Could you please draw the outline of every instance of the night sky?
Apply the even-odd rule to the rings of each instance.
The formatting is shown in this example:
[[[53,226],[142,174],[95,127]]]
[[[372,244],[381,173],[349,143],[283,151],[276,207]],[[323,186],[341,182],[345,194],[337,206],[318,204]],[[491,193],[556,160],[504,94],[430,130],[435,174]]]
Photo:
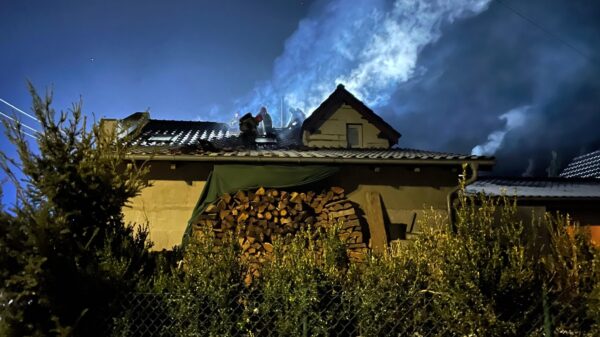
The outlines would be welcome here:
[[[233,1],[128,1],[0,0],[0,97],[29,113],[31,104],[25,82],[30,79],[40,91],[53,87],[56,109],[66,109],[81,96],[87,116],[121,118],[137,111],[149,110],[153,118],[229,121],[235,112],[255,112],[265,104],[279,124],[280,106],[284,105],[284,120],[289,108],[299,108],[308,114],[341,82],[403,134],[399,146],[432,150],[496,155],[498,163],[494,175],[544,175],[554,150],[563,166],[578,153],[600,149],[600,2],[593,0],[429,0]],[[5,204],[14,200],[14,189],[4,183]],[[3,151],[13,153],[4,136],[0,141]],[[10,107],[0,103],[0,112],[12,114]],[[35,121],[22,120],[35,128]]]

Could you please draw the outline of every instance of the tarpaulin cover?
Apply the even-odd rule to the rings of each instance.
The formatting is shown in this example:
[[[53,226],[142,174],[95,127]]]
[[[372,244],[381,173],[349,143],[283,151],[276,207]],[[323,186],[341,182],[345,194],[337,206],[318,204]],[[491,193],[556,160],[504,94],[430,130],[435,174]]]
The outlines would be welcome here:
[[[209,205],[217,200],[219,196],[225,193],[234,193],[240,190],[245,190],[256,189],[260,187],[271,188],[286,188],[304,185],[316,182],[326,178],[339,171],[339,168],[335,167],[314,165],[310,166],[255,165],[215,165],[206,182],[199,199],[193,211],[184,235],[183,242],[185,244],[191,233],[191,226],[205,209]]]

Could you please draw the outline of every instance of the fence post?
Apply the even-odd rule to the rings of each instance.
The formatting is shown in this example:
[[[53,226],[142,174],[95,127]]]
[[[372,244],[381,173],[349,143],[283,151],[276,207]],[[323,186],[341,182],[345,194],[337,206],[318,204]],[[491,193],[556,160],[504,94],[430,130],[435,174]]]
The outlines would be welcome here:
[[[546,283],[544,281],[542,288],[542,302],[543,306],[544,324],[544,336],[549,337],[551,337],[553,328],[552,327],[552,320],[550,310],[550,306],[548,302],[548,295]]]
[[[303,327],[303,337],[308,337],[308,332],[307,319],[307,315],[304,315],[302,323]]]

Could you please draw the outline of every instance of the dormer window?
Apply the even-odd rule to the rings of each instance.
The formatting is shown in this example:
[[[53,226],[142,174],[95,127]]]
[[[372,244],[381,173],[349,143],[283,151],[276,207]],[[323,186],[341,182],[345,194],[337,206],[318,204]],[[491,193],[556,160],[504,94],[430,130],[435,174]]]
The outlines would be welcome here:
[[[302,123],[302,144],[311,148],[342,148],[365,149],[388,149],[397,144],[400,134],[363,103],[346,90],[343,85],[338,85],[335,91]]]
[[[362,124],[347,124],[346,127],[347,143],[347,147],[350,148],[361,148],[362,146]]]

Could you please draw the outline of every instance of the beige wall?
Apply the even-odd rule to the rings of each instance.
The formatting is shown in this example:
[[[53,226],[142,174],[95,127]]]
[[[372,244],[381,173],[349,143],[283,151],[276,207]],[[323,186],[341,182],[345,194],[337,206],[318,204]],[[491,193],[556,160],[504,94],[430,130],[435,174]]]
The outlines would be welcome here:
[[[329,119],[325,120],[317,132],[311,134],[304,130],[303,139],[304,144],[311,147],[320,147],[343,148],[347,148],[346,129],[347,124],[362,124],[362,148],[389,148],[389,143],[387,139],[378,138],[380,130],[363,118],[361,114],[348,105],[342,105]]]
[[[447,218],[446,197],[456,186],[458,178],[458,167],[442,166],[427,166],[423,167],[411,166],[380,166],[352,165],[342,167],[339,173],[321,183],[326,187],[335,185],[343,187],[346,191],[349,199],[357,203],[364,209],[366,192],[373,191],[380,193],[385,209],[385,213],[392,224],[403,223],[410,226],[414,213],[416,216],[415,233],[419,232],[418,222],[424,219],[424,213],[431,210]],[[154,250],[169,249],[180,243],[189,218],[201,192],[212,166],[208,164],[179,162],[173,170],[169,162],[152,162],[148,181],[153,185],[142,191],[141,195],[131,200],[130,207],[123,210],[126,220],[138,223],[149,222],[150,236],[155,245]]]
[[[457,186],[459,168],[451,166],[389,166],[349,165],[342,167],[339,173],[321,183],[321,187],[340,186],[345,189],[349,199],[359,204],[364,211],[366,203],[365,193],[371,191],[378,192],[381,196],[385,211],[390,223],[410,225],[415,214],[416,218],[413,234],[418,235],[420,230],[419,224],[431,210],[438,215],[447,218],[447,196]],[[140,195],[130,201],[129,206],[123,210],[126,221],[142,224],[148,222],[150,231],[150,237],[154,244],[154,250],[169,249],[180,243],[189,218],[204,186],[212,165],[192,162],[178,162],[173,168],[169,162],[152,162],[148,178],[151,186],[144,189]],[[549,207],[540,202],[532,205],[519,205],[518,209],[519,215],[526,223],[530,221],[532,216],[541,216],[547,210],[552,212],[558,210],[570,214],[583,224],[597,225],[590,227],[594,240],[600,244],[600,217],[596,205],[576,203],[573,207],[562,202]]]
[[[123,212],[126,221],[140,224],[149,223],[150,237],[154,244],[153,250],[170,249],[174,246],[180,244],[185,228],[207,179],[210,166],[196,163],[177,163],[175,167],[171,168],[171,163],[165,162],[152,162],[148,179],[151,185],[143,190],[140,195],[131,200]]]
[[[413,233],[417,234],[420,230],[419,223],[425,220],[425,215],[433,212],[447,220],[447,196],[457,187],[458,177],[458,168],[449,166],[427,166],[423,167],[411,166],[348,166],[342,168],[341,173],[332,179],[331,184],[342,186],[347,192],[349,199],[357,203],[364,209],[366,205],[365,193],[371,191],[379,193],[385,208],[384,212],[391,224],[405,224],[410,227],[414,215],[416,215]],[[392,234],[391,228],[387,228],[388,234]]]

